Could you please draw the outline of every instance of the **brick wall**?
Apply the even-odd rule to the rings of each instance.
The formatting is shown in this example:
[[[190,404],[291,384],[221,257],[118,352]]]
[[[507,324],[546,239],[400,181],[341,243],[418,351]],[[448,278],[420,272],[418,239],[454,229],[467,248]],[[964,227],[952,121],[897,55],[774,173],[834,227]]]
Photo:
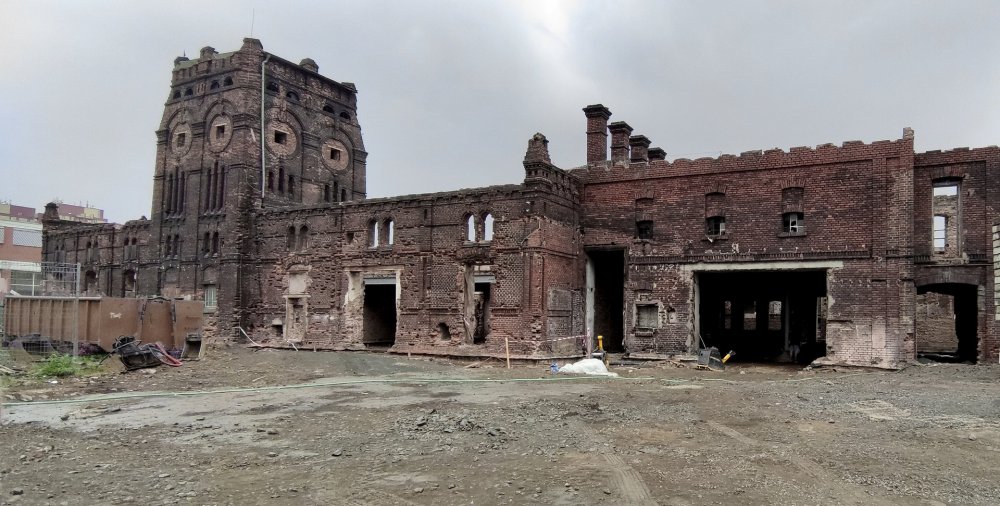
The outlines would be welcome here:
[[[916,334],[932,333],[941,320],[925,316],[931,304],[916,288],[943,283],[975,284],[981,291],[984,316],[979,319],[980,358],[996,361],[999,346],[996,272],[1000,147],[914,154],[911,129],[897,140],[747,152],[713,158],[664,160],[663,151],[622,121],[609,124],[610,111],[600,104],[586,107],[587,165],[566,172],[551,164],[544,135],[532,135],[524,160],[525,179],[519,184],[366,201],[366,154],[358,121],[355,85],[324,78],[310,59],[297,64],[264,52],[259,40],[247,39],[238,51],[221,54],[205,47],[197,60],[177,59],[159,130],[151,216],[122,226],[69,224],[51,216],[44,231],[46,260],[80,261],[93,276],[95,293],[124,294],[134,274],[134,294],[203,297],[207,286],[218,290],[218,307],[208,315],[206,331],[227,340],[239,324],[264,343],[335,349],[364,347],[364,283],[390,279],[396,284],[396,351],[500,357],[508,345],[515,356],[538,357],[578,353],[573,336],[584,332],[588,249],[624,249],[627,272],[623,289],[625,346],[629,352],[688,353],[698,348],[698,273],[706,269],[823,270],[826,276],[826,357],[835,363],[892,367],[916,356]],[[956,180],[961,191],[946,207],[955,224],[946,254],[935,254],[932,245],[932,221],[934,184]],[[489,336],[473,344],[475,279],[491,281]],[[638,306],[655,307],[655,326],[637,328]],[[264,127],[261,132],[261,63],[265,60]],[[724,233],[709,233],[706,219],[724,219]],[[798,229],[785,229],[786,212],[801,218]],[[492,240],[485,240],[487,213],[494,219]],[[380,245],[371,247],[372,224],[380,231]],[[475,216],[474,240],[468,240],[468,216]],[[391,221],[393,242],[386,244]]]

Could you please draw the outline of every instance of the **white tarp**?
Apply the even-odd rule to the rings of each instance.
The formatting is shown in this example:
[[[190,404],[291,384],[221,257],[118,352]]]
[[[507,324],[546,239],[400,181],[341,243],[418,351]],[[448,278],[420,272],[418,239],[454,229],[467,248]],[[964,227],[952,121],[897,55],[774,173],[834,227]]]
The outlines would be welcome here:
[[[604,363],[599,359],[590,358],[581,360],[575,363],[562,366],[559,370],[560,373],[597,375],[606,376],[617,377],[618,373],[609,372]]]

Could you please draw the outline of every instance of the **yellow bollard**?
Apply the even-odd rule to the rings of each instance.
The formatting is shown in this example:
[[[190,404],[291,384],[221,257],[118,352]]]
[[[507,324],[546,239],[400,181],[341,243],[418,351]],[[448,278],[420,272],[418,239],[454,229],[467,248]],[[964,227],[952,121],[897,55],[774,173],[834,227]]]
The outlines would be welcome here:
[[[607,366],[608,364],[608,358],[606,353],[603,348],[603,338],[602,334],[597,336],[598,342],[598,349],[601,353],[603,363]]]

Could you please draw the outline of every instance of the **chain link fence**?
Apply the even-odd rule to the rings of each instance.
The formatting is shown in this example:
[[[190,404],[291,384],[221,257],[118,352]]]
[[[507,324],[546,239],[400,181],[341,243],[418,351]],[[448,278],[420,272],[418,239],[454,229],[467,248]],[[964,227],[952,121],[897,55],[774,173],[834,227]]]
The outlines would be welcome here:
[[[2,267],[10,273],[9,290],[0,302],[0,365],[9,369],[25,369],[30,363],[57,353],[79,355],[80,314],[78,300],[81,293],[80,265],[75,263],[47,262],[17,262],[5,261]],[[48,315],[27,314],[16,314],[17,299],[24,297],[46,297],[54,300]],[[19,318],[17,328],[11,324],[15,318]]]

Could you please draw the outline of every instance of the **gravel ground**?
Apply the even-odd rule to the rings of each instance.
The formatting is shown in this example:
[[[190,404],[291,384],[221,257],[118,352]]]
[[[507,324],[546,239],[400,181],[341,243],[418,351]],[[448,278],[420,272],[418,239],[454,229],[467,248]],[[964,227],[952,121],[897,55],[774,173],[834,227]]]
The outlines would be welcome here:
[[[660,363],[613,367],[622,379],[582,378],[549,374],[547,366],[521,366],[509,371],[494,360],[470,369],[463,363],[369,353],[319,353],[232,349],[213,352],[206,360],[152,373],[108,373],[97,377],[59,382],[19,381],[5,389],[0,443],[0,504],[436,504],[1000,504],[1000,366],[918,365],[899,372],[736,365],[722,372],[706,372]]]

